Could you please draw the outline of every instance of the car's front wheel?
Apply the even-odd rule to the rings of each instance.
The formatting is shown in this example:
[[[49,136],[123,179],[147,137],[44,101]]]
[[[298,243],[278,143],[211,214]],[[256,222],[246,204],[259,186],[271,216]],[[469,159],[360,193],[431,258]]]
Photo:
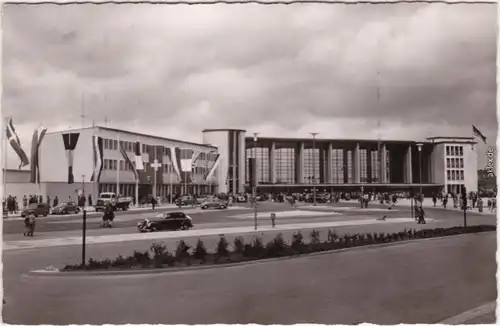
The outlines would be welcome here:
[[[203,205],[201,208],[205,210],[206,209],[209,207],[207,205]]]
[[[220,208],[220,209],[224,209],[227,207],[225,205],[221,205]]]

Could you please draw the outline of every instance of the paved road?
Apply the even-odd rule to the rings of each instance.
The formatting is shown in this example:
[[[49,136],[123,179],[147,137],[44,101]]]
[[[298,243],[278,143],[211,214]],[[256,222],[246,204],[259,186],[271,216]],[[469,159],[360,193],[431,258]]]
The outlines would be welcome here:
[[[79,253],[76,247],[8,252],[4,254],[4,285],[8,303],[4,307],[4,321],[8,323],[35,324],[80,324],[127,323],[198,324],[232,323],[289,324],[298,323],[351,324],[365,322],[380,324],[419,323],[435,323],[496,300],[496,233],[488,233],[422,241],[376,249],[366,249],[237,267],[176,273],[119,277],[19,277],[27,266],[35,266],[63,259]],[[106,244],[97,251],[105,251]],[[495,320],[485,320],[491,324]]]

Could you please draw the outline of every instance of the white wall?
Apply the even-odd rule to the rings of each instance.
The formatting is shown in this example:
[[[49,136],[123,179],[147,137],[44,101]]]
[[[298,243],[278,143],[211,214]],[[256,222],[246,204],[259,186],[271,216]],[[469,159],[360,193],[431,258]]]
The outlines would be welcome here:
[[[21,200],[25,194],[27,196],[30,195],[40,195],[44,196],[44,200],[47,193],[45,184],[39,184],[41,185],[36,184],[20,182],[21,183],[13,182],[11,183],[7,183],[3,185],[4,193],[4,197],[13,196],[17,197],[19,205],[23,206]]]
[[[228,186],[226,183],[229,159],[228,146],[228,131],[207,131],[203,133],[203,143],[218,147],[218,152],[220,155],[220,162],[216,171],[215,172],[215,179],[210,180],[214,183],[218,185],[218,192],[225,193],[228,191]]]
[[[478,158],[476,148],[477,150],[477,145],[465,144],[463,145],[464,155],[464,173],[465,185],[467,189],[467,192],[473,191],[474,192],[478,191],[478,183],[477,162]]]
[[[68,163],[62,135],[64,132],[46,134],[41,144],[39,153],[40,161],[40,182],[68,182]],[[75,183],[82,181],[82,175],[85,175],[86,181],[90,180],[93,170],[93,163],[92,130],[89,129],[73,131],[81,133],[76,147],[74,151],[73,168],[73,172]]]
[[[432,154],[432,167],[433,171],[432,173],[433,177],[432,181],[433,183],[444,184],[446,183],[446,163],[445,148],[444,144],[435,144]]]

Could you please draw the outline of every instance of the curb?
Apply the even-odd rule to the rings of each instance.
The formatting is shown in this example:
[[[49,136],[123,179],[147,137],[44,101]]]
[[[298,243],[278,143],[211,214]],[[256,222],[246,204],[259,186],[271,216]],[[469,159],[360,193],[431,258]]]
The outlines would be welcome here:
[[[263,264],[293,259],[304,258],[355,251],[366,250],[404,245],[426,241],[439,240],[452,237],[456,238],[459,237],[474,236],[485,233],[496,232],[496,231],[489,231],[429,238],[399,241],[395,242],[376,244],[355,247],[330,250],[317,252],[306,254],[300,254],[284,257],[261,259],[232,263],[205,265],[187,266],[187,267],[148,269],[133,270],[101,271],[93,271],[63,272],[58,269],[54,270],[33,270],[24,275],[39,277],[99,277],[141,275],[197,271],[209,269],[241,267],[242,266]]]

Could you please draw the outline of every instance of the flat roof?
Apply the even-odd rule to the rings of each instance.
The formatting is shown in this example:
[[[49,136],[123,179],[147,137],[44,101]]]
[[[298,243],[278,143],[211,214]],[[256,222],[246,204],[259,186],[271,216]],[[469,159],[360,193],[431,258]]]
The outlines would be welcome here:
[[[429,144],[432,142],[426,141],[404,140],[398,140],[376,139],[347,139],[319,138],[315,138],[315,142],[336,142],[334,141],[343,142],[372,142],[395,143],[416,143]],[[272,141],[295,142],[313,142],[313,137],[301,138],[294,138],[272,137],[258,137],[258,141],[262,140],[263,141]],[[245,139],[253,141],[253,137],[245,137]]]
[[[229,129],[231,128],[226,129],[222,128],[224,129],[206,129],[202,130],[202,133],[209,132],[214,132],[229,131],[246,132],[246,130],[240,129]]]
[[[427,139],[457,139],[470,140],[474,140],[475,137],[469,137],[459,136],[455,137],[445,136],[434,136],[432,137],[427,137]]]
[[[95,128],[107,131],[117,132],[126,133],[124,134],[134,135],[152,138],[165,141],[179,142],[191,145],[207,147],[217,149],[217,146],[187,141],[176,139],[162,137],[154,135],[141,133],[120,129],[113,128],[102,126],[96,126],[94,127],[86,127],[74,129],[70,129],[62,131],[52,132],[48,132],[48,134],[53,134],[58,133],[78,131],[85,130],[93,129]]]

